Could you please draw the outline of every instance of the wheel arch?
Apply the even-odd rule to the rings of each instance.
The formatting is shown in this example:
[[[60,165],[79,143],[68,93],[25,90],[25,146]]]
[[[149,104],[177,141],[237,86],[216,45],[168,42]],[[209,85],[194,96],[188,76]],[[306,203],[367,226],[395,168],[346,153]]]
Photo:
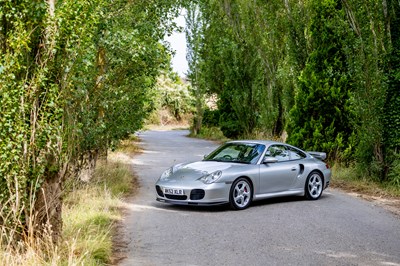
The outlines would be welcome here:
[[[242,210],[248,208],[253,200],[254,194],[254,185],[250,177],[243,175],[242,176],[238,176],[232,183],[229,194],[229,201],[230,205],[233,210]],[[238,195],[237,195],[240,200],[241,197],[241,202],[239,206],[237,202],[234,195],[234,191],[236,186],[239,182],[247,182],[250,187],[251,196],[247,196],[248,200],[246,202],[244,206],[243,203],[244,198],[242,194],[244,192],[240,193],[238,191]]]
[[[252,179],[250,177],[243,175],[238,177],[231,183],[234,184],[238,179],[242,178],[246,179],[249,183],[251,187],[252,191],[252,198],[253,198],[255,193],[254,186]]]
[[[309,176],[312,172],[316,172],[320,174],[322,178],[323,184],[323,191],[325,186],[325,179],[324,175],[322,171],[318,169],[313,169],[309,174]]]
[[[318,169],[313,169],[307,176],[304,186],[304,197],[305,197],[309,200],[315,200],[319,199],[319,198],[322,194],[324,190],[325,184],[325,178],[322,172]],[[309,193],[308,190],[308,186],[309,178],[313,175],[311,174],[316,173],[320,175],[322,179],[322,189],[318,197],[317,198],[313,198]]]

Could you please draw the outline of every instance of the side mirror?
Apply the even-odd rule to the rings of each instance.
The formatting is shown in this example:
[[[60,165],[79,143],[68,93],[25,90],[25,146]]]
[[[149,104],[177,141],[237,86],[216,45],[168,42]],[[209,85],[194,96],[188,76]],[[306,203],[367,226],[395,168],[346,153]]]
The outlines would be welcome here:
[[[274,157],[270,157],[268,156],[264,158],[263,163],[264,164],[270,163],[274,163],[279,162],[277,161],[279,160]]]

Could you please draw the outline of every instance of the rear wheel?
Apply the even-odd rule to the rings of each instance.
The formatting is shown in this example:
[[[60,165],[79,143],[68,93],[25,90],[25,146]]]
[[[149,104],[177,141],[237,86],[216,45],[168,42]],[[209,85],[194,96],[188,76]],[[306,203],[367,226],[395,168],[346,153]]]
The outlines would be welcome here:
[[[238,178],[233,184],[231,188],[230,195],[230,202],[231,208],[237,210],[241,210],[247,208],[250,204],[252,200],[252,188],[250,183],[247,179],[243,178]]]
[[[323,180],[322,175],[318,172],[315,171],[311,172],[307,178],[305,186],[305,197],[310,200],[317,200],[322,195],[323,187]]]

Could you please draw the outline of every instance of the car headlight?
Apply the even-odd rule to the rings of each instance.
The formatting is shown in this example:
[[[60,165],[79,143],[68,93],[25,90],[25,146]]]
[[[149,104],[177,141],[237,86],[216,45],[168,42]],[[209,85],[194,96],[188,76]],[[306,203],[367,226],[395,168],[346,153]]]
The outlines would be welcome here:
[[[217,171],[216,171],[212,173],[206,175],[200,178],[199,180],[206,184],[210,184],[215,182],[221,177],[222,173],[223,172],[219,170]]]
[[[161,176],[160,175],[160,180],[165,180],[173,174],[173,167],[171,167],[169,168],[163,172]]]

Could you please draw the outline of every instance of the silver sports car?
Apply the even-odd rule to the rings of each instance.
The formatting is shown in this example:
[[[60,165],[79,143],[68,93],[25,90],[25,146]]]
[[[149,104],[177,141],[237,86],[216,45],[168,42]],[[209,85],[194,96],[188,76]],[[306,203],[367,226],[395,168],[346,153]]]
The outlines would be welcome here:
[[[208,155],[202,161],[177,164],[166,170],[160,177],[155,184],[158,201],[175,204],[188,205],[215,205],[229,203],[233,209],[246,209],[252,201],[274,197],[294,195],[304,195],[307,199],[316,200],[321,196],[324,189],[328,187],[331,175],[329,165],[322,161],[326,158],[326,154],[322,152],[306,152],[287,144],[271,141],[245,140],[247,141],[231,141],[224,144]]]

